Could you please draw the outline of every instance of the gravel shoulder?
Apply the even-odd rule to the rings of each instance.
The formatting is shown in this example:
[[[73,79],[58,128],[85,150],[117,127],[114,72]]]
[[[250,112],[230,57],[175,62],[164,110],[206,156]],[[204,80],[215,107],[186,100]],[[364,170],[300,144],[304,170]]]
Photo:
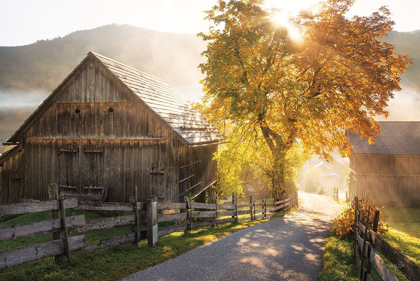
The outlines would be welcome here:
[[[319,196],[311,194],[300,193],[301,206],[298,210],[283,217],[274,219],[237,232],[192,250],[178,257],[124,278],[125,281],[134,280],[157,280],[161,281],[178,280],[308,280],[316,280],[321,269],[324,248],[331,225],[331,221],[340,211],[339,206],[324,196]]]

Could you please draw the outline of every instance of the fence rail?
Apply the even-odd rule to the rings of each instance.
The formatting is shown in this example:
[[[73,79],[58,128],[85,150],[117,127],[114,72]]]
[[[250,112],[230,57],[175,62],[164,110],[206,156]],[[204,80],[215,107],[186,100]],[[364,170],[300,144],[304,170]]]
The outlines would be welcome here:
[[[378,254],[379,252],[394,264],[398,265],[398,269],[403,273],[408,280],[415,281],[420,281],[420,268],[414,263],[396,249],[389,245],[388,243],[378,236],[377,231],[379,219],[379,210],[375,210],[375,214],[372,229],[369,229],[369,216],[371,209],[367,210],[367,214],[365,217],[365,212],[358,210],[358,197],[356,196],[353,202],[355,206],[355,255],[360,271],[360,280],[372,280],[371,273],[371,266],[373,265],[378,273],[384,281],[394,281],[398,280],[389,269]]]
[[[221,204],[215,203],[209,204],[193,202],[187,197],[185,203],[158,203],[155,197],[146,202],[136,202],[133,196],[130,203],[108,202],[104,203],[80,201],[76,199],[66,199],[58,196],[57,185],[50,185],[49,190],[52,201],[0,205],[0,216],[49,211],[51,212],[51,219],[42,221],[9,226],[0,227],[0,243],[25,237],[29,237],[44,234],[52,233],[52,241],[35,244],[25,247],[0,252],[0,270],[48,257],[54,256],[57,263],[63,263],[64,256],[71,263],[71,255],[81,253],[93,251],[97,249],[131,243],[136,244],[142,239],[149,239],[149,245],[154,245],[158,240],[159,236],[169,234],[176,231],[183,231],[188,234],[193,229],[206,226],[216,226],[222,224],[271,216],[277,211],[290,209],[297,201],[297,194],[292,197],[269,204],[266,200],[254,203],[251,196],[250,203],[238,205],[236,197],[232,200],[232,204]],[[133,232],[103,240],[96,244],[86,244],[85,235],[69,237],[69,234],[84,233],[89,231],[109,229],[123,226],[130,226]],[[66,217],[65,212],[69,209],[84,211],[115,211],[124,213],[118,216],[92,219],[86,219],[85,214]],[[147,230],[139,231],[139,224],[147,224]],[[158,225],[164,222],[172,222],[173,225],[162,227]]]

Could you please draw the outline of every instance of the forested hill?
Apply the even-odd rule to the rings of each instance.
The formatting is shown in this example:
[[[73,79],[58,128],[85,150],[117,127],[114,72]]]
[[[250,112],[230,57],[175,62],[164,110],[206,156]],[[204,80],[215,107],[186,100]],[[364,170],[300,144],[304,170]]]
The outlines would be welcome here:
[[[199,54],[205,49],[205,43],[193,34],[174,34],[154,31],[127,25],[108,25],[94,29],[74,32],[64,37],[51,40],[42,40],[30,45],[14,47],[0,47],[0,91],[9,91],[26,92],[30,91],[51,92],[90,50],[109,57],[162,79],[174,86],[180,86],[198,82],[202,77],[197,66],[203,60]],[[396,46],[396,53],[408,53],[414,62],[408,73],[403,74],[404,82],[408,82],[413,88],[420,90],[420,51],[420,31],[407,33],[391,32],[385,40]]]
[[[194,34],[174,34],[154,31],[127,25],[107,25],[95,29],[75,32],[64,37],[51,40],[42,40],[30,45],[15,47],[0,47],[0,90],[10,90],[24,92],[30,90],[51,92],[74,68],[84,57],[90,51],[96,52],[126,64],[142,71],[158,77],[173,85],[177,86],[190,84],[192,80],[199,82],[201,75],[198,66],[202,59],[200,54],[205,48],[205,43]]]

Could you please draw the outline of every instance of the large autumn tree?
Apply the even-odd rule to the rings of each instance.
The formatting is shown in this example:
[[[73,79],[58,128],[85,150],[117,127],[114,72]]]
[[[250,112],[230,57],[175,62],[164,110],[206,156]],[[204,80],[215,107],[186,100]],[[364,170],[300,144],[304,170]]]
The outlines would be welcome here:
[[[372,141],[379,130],[373,118],[379,115],[387,115],[386,107],[394,92],[400,90],[398,75],[405,70],[411,62],[407,55],[394,55],[394,47],[381,40],[391,30],[394,23],[390,18],[390,13],[384,6],[367,18],[357,16],[350,18],[346,15],[354,0],[328,0],[321,2],[315,11],[303,13],[291,20],[302,32],[302,39],[297,41],[292,39],[287,28],[273,22],[276,11],[265,9],[262,0],[219,0],[217,5],[207,12],[206,18],[214,23],[208,33],[199,35],[209,43],[203,54],[208,60],[199,66],[206,77],[202,82],[205,93],[204,101],[209,108],[213,120],[227,120],[236,126],[238,131],[253,137],[255,141],[263,141],[269,148],[272,167],[268,173],[273,180],[275,190],[284,190],[285,159],[289,151],[297,142],[307,150],[328,158],[335,147],[344,155],[349,155],[350,146],[344,130],[350,130]]]

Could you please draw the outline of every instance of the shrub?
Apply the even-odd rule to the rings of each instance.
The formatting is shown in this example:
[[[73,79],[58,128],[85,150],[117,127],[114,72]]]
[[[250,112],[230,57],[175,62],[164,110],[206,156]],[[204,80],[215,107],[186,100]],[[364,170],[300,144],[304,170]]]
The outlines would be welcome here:
[[[354,221],[355,205],[353,201],[351,206],[344,211],[342,213],[339,217],[334,220],[333,224],[332,229],[336,236],[342,239],[346,237],[352,236],[354,233]],[[365,198],[359,199],[358,208],[360,211],[364,211],[365,215],[363,222],[365,224],[368,211],[370,208],[369,219],[369,229],[373,229],[373,222],[374,218],[375,210],[380,209],[373,203],[367,203]],[[381,211],[380,213],[377,233],[378,235],[382,235],[388,231],[388,224],[385,223],[385,219]]]

